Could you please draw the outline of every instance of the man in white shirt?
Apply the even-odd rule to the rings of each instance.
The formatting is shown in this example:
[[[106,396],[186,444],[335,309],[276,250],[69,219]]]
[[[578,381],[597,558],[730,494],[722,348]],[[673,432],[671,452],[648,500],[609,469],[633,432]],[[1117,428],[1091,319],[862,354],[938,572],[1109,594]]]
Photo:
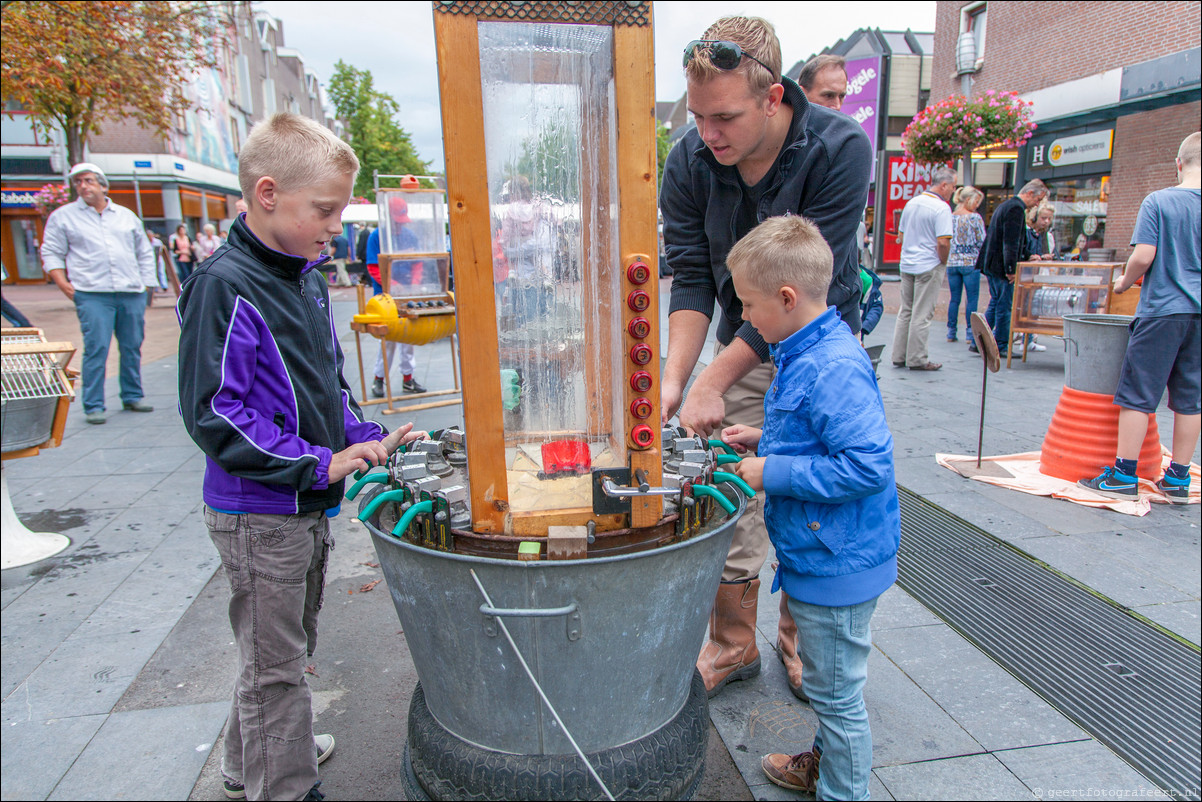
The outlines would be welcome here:
[[[949,201],[955,186],[955,172],[945,165],[931,170],[931,183],[927,190],[910,200],[904,208],[899,226],[899,238],[902,248],[899,270],[901,274],[901,306],[897,318],[891,359],[895,367],[908,366],[911,370],[932,371],[940,369],[941,364],[930,362],[928,352],[928,334],[950,250],[953,222]]]
[[[47,220],[41,250],[43,269],[60,289],[75,305],[84,341],[82,365],[83,403],[87,423],[100,424],[106,422],[104,390],[107,355],[112,338],[115,333],[120,351],[119,384],[124,409],[136,412],[152,412],[154,407],[144,402],[140,371],[140,351],[143,340],[147,288],[157,285],[154,251],[136,214],[107,198],[108,180],[99,167],[86,162],[75,165],[68,175],[79,199],[54,211]]]

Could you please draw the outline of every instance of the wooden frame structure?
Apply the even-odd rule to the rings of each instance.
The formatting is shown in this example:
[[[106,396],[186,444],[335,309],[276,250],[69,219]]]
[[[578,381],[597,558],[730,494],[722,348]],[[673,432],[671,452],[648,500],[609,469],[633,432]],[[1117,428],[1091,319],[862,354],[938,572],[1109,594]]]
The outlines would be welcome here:
[[[1020,334],[1043,334],[1060,337],[1064,332],[1063,318],[1059,315],[1028,314],[1033,294],[1041,290],[1079,290],[1091,301],[1085,308],[1075,311],[1134,316],[1141,289],[1136,287],[1121,295],[1113,293],[1113,284],[1126,265],[1121,262],[1078,262],[1038,261],[1017,263],[1011,313],[1011,339]],[[1015,349],[1012,342],[1006,357],[1006,367],[1010,368]],[[1024,347],[1020,360],[1026,363],[1027,351]]]
[[[589,343],[585,376],[590,420],[609,420],[621,392],[625,431],[610,434],[622,438],[632,476],[639,471],[652,486],[662,481],[659,379],[658,271],[650,254],[657,254],[656,165],[653,42],[651,3],[605,2],[562,3],[548,2],[435,2],[433,9],[441,95],[449,210],[458,307],[473,310],[458,323],[473,530],[479,533],[545,535],[549,526],[579,526],[592,522],[600,529],[652,526],[661,519],[663,507],[658,495],[633,498],[630,514],[597,516],[590,507],[517,513],[510,510],[500,372],[501,359],[493,281],[493,257],[479,32],[480,23],[509,22],[609,26],[612,30],[613,125],[590,127],[580,133],[583,145],[616,153],[618,264],[608,257],[586,260],[584,282],[598,293],[598,307],[585,310],[590,328],[614,316],[614,306],[621,309],[621,328],[599,335],[603,342]],[[608,230],[611,216],[585,206],[580,212],[585,221]],[[652,377],[651,387],[638,391],[630,378],[642,370]],[[624,364],[622,386],[612,386],[615,359]],[[609,182],[609,177],[591,174],[582,168],[581,182]],[[529,71],[541,80],[554,80],[537,63]],[[635,347],[645,362],[632,362]],[[636,266],[652,266],[645,276]],[[650,323],[634,327],[635,317]]]

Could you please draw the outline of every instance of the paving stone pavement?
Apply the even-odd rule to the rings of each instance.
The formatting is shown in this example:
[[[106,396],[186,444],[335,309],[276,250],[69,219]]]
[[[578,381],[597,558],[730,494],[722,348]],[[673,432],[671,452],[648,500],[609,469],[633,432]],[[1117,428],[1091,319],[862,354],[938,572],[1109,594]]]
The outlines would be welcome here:
[[[200,516],[203,460],[179,423],[175,399],[176,361],[161,339],[175,336],[167,315],[159,315],[156,347],[168,352],[143,366],[151,414],[114,412],[105,426],[87,426],[73,408],[62,448],[4,464],[15,506],[28,527],[67,534],[72,544],[54,559],[3,572],[0,596],[2,610],[2,793],[3,799],[221,798],[218,758],[232,680],[232,641],[225,618],[226,582]],[[989,659],[904,591],[894,586],[878,605],[866,693],[875,742],[872,796],[881,799],[1085,798],[1085,788],[1156,794],[1149,782]],[[898,483],[1197,645],[1200,637],[1199,508],[1156,506],[1141,519],[974,483],[934,464],[934,451],[975,452],[980,404],[981,364],[963,346],[931,337],[931,357],[945,366],[934,374],[895,370],[882,359],[881,386],[895,439]],[[338,735],[338,753],[322,767],[323,787],[334,798],[400,798],[399,767],[409,700],[416,674],[387,593],[363,589],[382,576],[366,531],[345,513],[332,520],[338,545],[330,569],[321,640],[311,673],[317,728]],[[816,722],[811,709],[790,695],[774,650],[778,602],[763,582],[758,626],[764,673],[755,680],[732,684],[710,703],[713,726],[701,799],[784,799],[798,796],[768,783],[758,765],[762,753],[808,749]],[[1060,340],[1043,338],[1048,350],[989,377],[985,453],[1038,450],[1064,379]],[[418,380],[433,390],[452,386],[447,345],[438,343],[418,349]],[[349,291],[334,292],[351,387],[358,387],[354,338],[344,325],[355,308]],[[461,407],[453,406],[413,414],[418,427],[432,429],[461,422]],[[888,314],[868,343],[889,341],[894,320]],[[367,412],[389,426],[405,420],[376,405]],[[120,409],[114,382],[109,381],[109,409]],[[1171,429],[1171,416],[1158,415],[1163,440]]]

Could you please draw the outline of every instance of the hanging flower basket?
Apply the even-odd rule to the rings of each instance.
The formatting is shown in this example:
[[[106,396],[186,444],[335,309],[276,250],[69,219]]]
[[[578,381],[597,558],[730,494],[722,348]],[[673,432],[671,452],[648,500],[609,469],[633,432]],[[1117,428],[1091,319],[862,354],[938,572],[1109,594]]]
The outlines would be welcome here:
[[[69,187],[62,184],[46,184],[34,195],[33,202],[35,207],[43,218],[48,218],[50,214],[58,208],[72,201]]]
[[[1019,99],[1017,92],[997,92],[990,90],[978,98],[970,99],[960,96],[950,97],[924,109],[915,116],[902,135],[902,147],[912,160],[921,164],[946,164],[961,158],[967,153],[986,146],[1016,148],[1026,143],[1037,126],[1031,120],[1033,103]]]

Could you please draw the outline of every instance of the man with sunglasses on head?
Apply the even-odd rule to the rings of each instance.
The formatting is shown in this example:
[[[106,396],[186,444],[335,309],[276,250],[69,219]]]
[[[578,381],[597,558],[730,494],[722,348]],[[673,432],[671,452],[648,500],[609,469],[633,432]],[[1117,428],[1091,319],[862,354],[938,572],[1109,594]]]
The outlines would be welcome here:
[[[827,299],[854,333],[859,333],[861,289],[855,235],[867,198],[871,153],[867,137],[853,118],[809,102],[796,82],[782,76],[780,45],[771,23],[756,17],[724,17],[684,49],[688,107],[697,126],[684,135],[667,157],[660,196],[667,259],[674,276],[671,291],[668,356],[664,363],[661,396],[664,423],[679,411],[680,424],[706,436],[734,424],[762,427],[764,397],[775,375],[767,344],[751,324],[742,320],[742,308],[725,261],[734,244],[765,218],[795,213],[814,221],[834,254],[834,268]],[[710,620],[710,639],[703,645],[697,664],[711,697],[730,681],[755,677],[761,669],[755,634],[760,570],[771,549],[759,500],[754,498],[738,523]],[[802,665],[796,653],[796,629],[782,591],[777,650],[786,667],[791,691],[802,699]],[[715,355],[694,381],[686,399],[682,395],[704,346],[716,300],[721,309]]]

